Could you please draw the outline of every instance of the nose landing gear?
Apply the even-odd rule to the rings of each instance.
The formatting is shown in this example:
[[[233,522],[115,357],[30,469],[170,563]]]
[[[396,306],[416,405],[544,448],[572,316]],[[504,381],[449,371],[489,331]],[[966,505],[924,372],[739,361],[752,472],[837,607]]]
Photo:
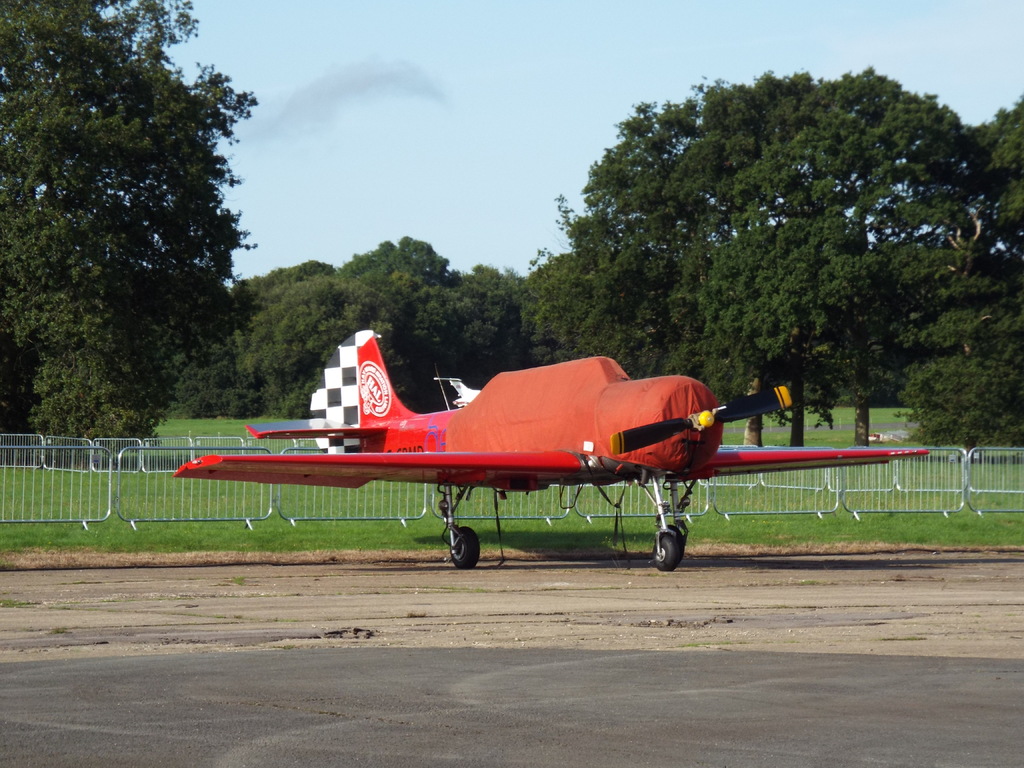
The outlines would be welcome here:
[[[669,481],[671,502],[663,498],[660,479],[655,478],[651,484],[653,490],[650,494],[657,508],[656,516],[658,525],[653,552],[652,561],[658,570],[669,572],[677,568],[683,557],[688,534],[683,511],[688,506],[694,482],[688,484],[680,500],[677,481]],[[668,523],[670,515],[674,522]]]

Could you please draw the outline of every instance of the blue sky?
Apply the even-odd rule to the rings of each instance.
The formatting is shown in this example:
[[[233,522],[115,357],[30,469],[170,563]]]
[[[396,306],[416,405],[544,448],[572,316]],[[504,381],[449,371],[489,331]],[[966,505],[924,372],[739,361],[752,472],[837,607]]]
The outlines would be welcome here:
[[[252,118],[237,128],[239,143],[229,148],[233,168],[245,182],[228,193],[228,207],[239,212],[256,250],[235,253],[235,272],[244,278],[313,259],[339,265],[385,241],[411,237],[428,242],[460,272],[482,263],[526,274],[539,249],[565,250],[555,199],[563,195],[578,212],[589,168],[617,141],[617,126],[642,102],[682,101],[704,80],[747,84],[769,70],[780,76],[802,71],[825,80],[872,67],[914,92],[934,94],[970,124],[983,123],[1024,96],[1024,4],[1017,0],[757,1],[582,0],[512,1],[413,0],[192,0],[200,35],[169,53],[191,78],[195,63],[211,65],[261,101]]]

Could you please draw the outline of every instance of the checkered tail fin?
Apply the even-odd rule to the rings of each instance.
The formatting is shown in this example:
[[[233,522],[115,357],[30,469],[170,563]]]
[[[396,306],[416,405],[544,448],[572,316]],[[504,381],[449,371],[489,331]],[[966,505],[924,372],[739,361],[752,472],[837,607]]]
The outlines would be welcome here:
[[[310,406],[313,419],[324,419],[331,423],[355,427],[375,427],[414,415],[398,398],[392,385],[378,345],[376,334],[370,330],[363,330],[352,335],[337,348],[323,372],[319,388],[313,393]]]

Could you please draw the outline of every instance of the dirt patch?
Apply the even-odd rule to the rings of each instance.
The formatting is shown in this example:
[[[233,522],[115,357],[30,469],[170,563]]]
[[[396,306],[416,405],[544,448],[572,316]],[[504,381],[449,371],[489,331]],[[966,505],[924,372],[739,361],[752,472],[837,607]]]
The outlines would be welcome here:
[[[936,553],[932,552],[745,556],[741,553],[690,557],[673,573],[660,573],[639,556],[636,560],[563,561],[512,558],[501,564],[489,558],[469,572],[440,563],[438,553],[306,553],[269,564],[266,554],[241,554],[239,562],[224,564],[222,555],[152,556],[144,563],[128,555],[119,568],[86,557],[62,568],[34,566],[0,573],[0,662],[47,658],[344,646],[439,647],[522,647],[693,651],[705,649],[1014,658],[1024,657],[1024,553]]]

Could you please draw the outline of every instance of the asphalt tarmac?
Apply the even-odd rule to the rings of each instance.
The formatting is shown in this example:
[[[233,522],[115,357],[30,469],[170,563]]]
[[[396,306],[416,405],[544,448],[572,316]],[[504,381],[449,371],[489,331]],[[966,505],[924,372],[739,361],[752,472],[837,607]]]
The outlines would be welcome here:
[[[1020,766],[1024,752],[1024,615],[1020,556],[901,557],[700,561],[672,574],[580,564],[519,564],[464,573],[430,567],[329,566],[119,569],[0,573],[0,765],[24,768],[151,766],[552,766]]]
[[[2,669],[2,754],[4,766],[57,768],[165,766],[235,768],[246,766],[634,766],[1018,766],[1022,756],[1021,704],[1024,664],[1009,661],[707,651],[685,653],[519,650],[337,648],[97,659],[9,665]]]

